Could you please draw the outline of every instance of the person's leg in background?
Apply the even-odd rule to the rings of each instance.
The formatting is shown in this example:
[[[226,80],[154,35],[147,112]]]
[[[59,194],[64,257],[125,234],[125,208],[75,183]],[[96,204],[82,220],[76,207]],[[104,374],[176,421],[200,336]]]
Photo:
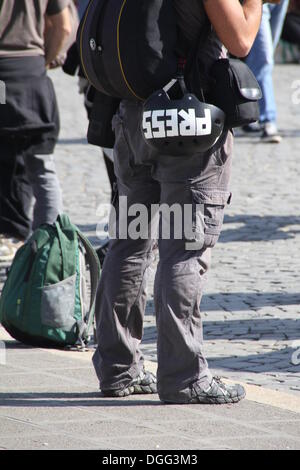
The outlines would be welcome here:
[[[281,140],[276,128],[277,115],[272,74],[274,65],[273,50],[273,41],[270,21],[271,15],[269,5],[263,5],[263,12],[261,24],[259,31],[253,46],[246,60],[247,64],[253,72],[257,79],[262,90],[263,96],[259,103],[260,107],[260,121],[263,126],[271,124],[275,127],[272,138],[277,141]],[[265,137],[266,127],[264,130],[263,137]]]
[[[23,158],[18,139],[5,137],[1,136],[0,153],[0,261],[8,261],[12,260],[21,243],[27,238],[30,233],[32,222],[31,218],[33,197],[32,199],[32,189],[27,177]]]
[[[10,154],[6,161],[1,156],[0,201],[0,258],[3,260],[12,260],[21,243],[30,235],[31,231],[37,229],[41,224],[46,223],[52,224],[63,209],[61,187],[56,173],[54,159],[53,155],[33,155],[27,152],[24,153]],[[33,214],[33,219],[31,222],[32,205],[34,200]]]
[[[23,158],[17,138],[7,138],[1,137],[0,152],[0,233],[16,238],[24,239],[29,235],[31,228],[31,224],[30,209],[32,205],[32,193],[31,186],[27,177]]]
[[[46,222],[53,223],[62,208],[60,186],[57,178],[52,154],[53,154],[59,131],[59,113],[54,88],[52,83],[45,73],[45,62],[44,57],[34,57],[1,59],[0,64],[1,78],[6,84],[6,104],[1,106],[1,133],[0,146],[1,156],[0,161],[12,159],[8,164],[17,163],[10,175],[3,175],[3,186],[10,193],[9,197],[2,197],[1,218],[1,232],[3,223],[9,224],[13,227],[20,224],[20,211],[22,222],[31,218],[32,208],[32,192],[36,200],[33,225],[22,236],[23,242],[30,234],[31,229],[35,229],[42,223]],[[27,191],[30,187],[30,204],[27,204]],[[3,233],[10,235],[12,230],[7,230],[3,227]],[[3,137],[7,140],[5,149]],[[2,214],[4,209],[7,209],[3,218]],[[10,241],[4,240],[3,245]]]
[[[54,159],[54,155],[34,155],[27,153],[24,157],[25,165],[28,179],[32,187],[33,193],[35,200],[32,229],[34,230],[44,223],[52,224],[63,210],[62,197],[62,193],[59,181],[56,172]]]
[[[34,98],[42,109],[46,108],[52,128],[49,132],[40,132],[35,136],[31,138],[29,136],[27,147],[24,147],[23,156],[27,175],[35,200],[33,215],[32,231],[36,230],[40,225],[45,223],[52,224],[63,209],[61,186],[56,171],[54,157],[55,148],[57,143],[60,129],[60,123],[59,112],[56,95],[52,81],[47,76],[41,75],[38,84],[43,94],[41,104],[38,97],[33,94]]]
[[[277,113],[273,82],[274,52],[279,40],[288,4],[287,0],[283,0],[279,5],[264,4],[263,8],[263,12],[261,24],[258,34],[250,53],[246,59],[246,63],[251,69],[255,75],[261,87],[263,93],[263,97],[260,101],[260,122],[263,129],[262,140],[268,143],[281,143],[281,138],[277,129]]]
[[[89,1],[90,0],[80,0],[76,3],[78,4],[78,13],[80,18],[82,18],[83,15],[88,5]]]
[[[281,35],[286,15],[289,4],[289,0],[281,0],[281,3],[277,5],[269,5],[270,10],[271,14],[271,19],[270,19],[272,35],[273,39],[273,50],[274,54],[279,42]]]
[[[286,42],[290,45],[297,45],[299,50],[300,42],[300,12],[296,13],[297,12],[289,12],[286,16],[281,37],[282,40]],[[299,63],[299,53],[296,60],[296,63]]]

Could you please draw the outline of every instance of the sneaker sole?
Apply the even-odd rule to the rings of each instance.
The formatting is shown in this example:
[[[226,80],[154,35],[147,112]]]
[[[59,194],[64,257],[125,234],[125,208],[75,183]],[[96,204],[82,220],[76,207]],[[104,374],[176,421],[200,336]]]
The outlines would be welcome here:
[[[142,395],[155,394],[157,393],[157,389],[156,384],[152,384],[147,386],[139,385],[135,385],[121,390],[111,391],[102,391],[102,395],[105,397],[118,398],[122,398],[127,397],[133,395]]]
[[[278,136],[274,136],[272,137],[262,137],[261,140],[262,143],[265,143],[278,144],[282,142],[282,137]]]
[[[224,400],[221,400],[221,398],[206,398],[204,399],[194,398],[186,402],[174,402],[166,400],[161,399],[161,402],[167,405],[187,405],[191,404],[210,405],[221,405],[236,404],[245,399],[246,395],[246,392],[245,394],[232,398],[226,400],[226,398],[224,395]]]

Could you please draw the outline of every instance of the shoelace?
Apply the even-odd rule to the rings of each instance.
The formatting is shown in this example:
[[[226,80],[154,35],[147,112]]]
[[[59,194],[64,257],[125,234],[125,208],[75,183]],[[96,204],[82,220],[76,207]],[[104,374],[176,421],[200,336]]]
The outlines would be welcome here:
[[[222,391],[224,395],[230,395],[230,392],[224,383],[219,376],[214,377],[213,379],[217,384]]]
[[[225,390],[226,390],[226,386],[225,385],[222,381],[221,377],[217,376],[213,377],[213,380],[217,383],[219,387]]]

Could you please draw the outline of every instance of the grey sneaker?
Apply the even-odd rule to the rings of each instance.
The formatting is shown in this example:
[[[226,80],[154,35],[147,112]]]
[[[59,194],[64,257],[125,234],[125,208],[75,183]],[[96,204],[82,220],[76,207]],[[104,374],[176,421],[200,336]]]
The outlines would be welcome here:
[[[135,394],[152,394],[157,393],[157,381],[155,375],[150,372],[146,371],[142,371],[137,378],[133,379],[131,383],[126,387],[121,389],[113,390],[102,390],[103,396],[108,397],[126,397]]]
[[[273,122],[266,122],[263,127],[263,132],[261,138],[262,142],[269,143],[280,143],[282,140],[282,138],[278,132],[276,124]]]
[[[238,384],[231,386],[224,384],[219,377],[214,377],[211,382],[208,388],[205,390],[196,383],[190,385],[189,390],[184,390],[180,397],[177,400],[174,396],[172,399],[161,399],[161,401],[167,404],[209,404],[216,405],[237,403],[245,398],[246,394],[245,390],[242,386]]]

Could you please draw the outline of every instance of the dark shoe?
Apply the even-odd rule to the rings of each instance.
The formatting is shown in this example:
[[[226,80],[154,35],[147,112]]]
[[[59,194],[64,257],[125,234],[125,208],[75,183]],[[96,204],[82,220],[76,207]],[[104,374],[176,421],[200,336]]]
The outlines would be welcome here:
[[[281,143],[282,139],[282,138],[278,132],[276,124],[272,122],[266,122],[264,125],[263,135],[262,133],[261,141],[267,143]]]
[[[262,128],[261,129],[261,124],[258,122],[254,122],[256,123],[251,123],[242,127],[242,129],[245,133],[250,134],[256,134],[261,132]]]
[[[237,403],[238,402],[245,398],[246,394],[245,390],[242,386],[237,384],[232,386],[224,384],[219,377],[214,377],[207,391],[200,387],[197,383],[190,386],[189,390],[185,390],[179,399],[161,399],[164,403],[169,404],[211,404],[216,405]]]
[[[150,372],[142,371],[137,378],[136,378],[125,388],[120,389],[116,390],[102,390],[103,396],[108,397],[126,397],[130,395],[137,394],[152,394],[157,393],[157,381],[155,375]]]

